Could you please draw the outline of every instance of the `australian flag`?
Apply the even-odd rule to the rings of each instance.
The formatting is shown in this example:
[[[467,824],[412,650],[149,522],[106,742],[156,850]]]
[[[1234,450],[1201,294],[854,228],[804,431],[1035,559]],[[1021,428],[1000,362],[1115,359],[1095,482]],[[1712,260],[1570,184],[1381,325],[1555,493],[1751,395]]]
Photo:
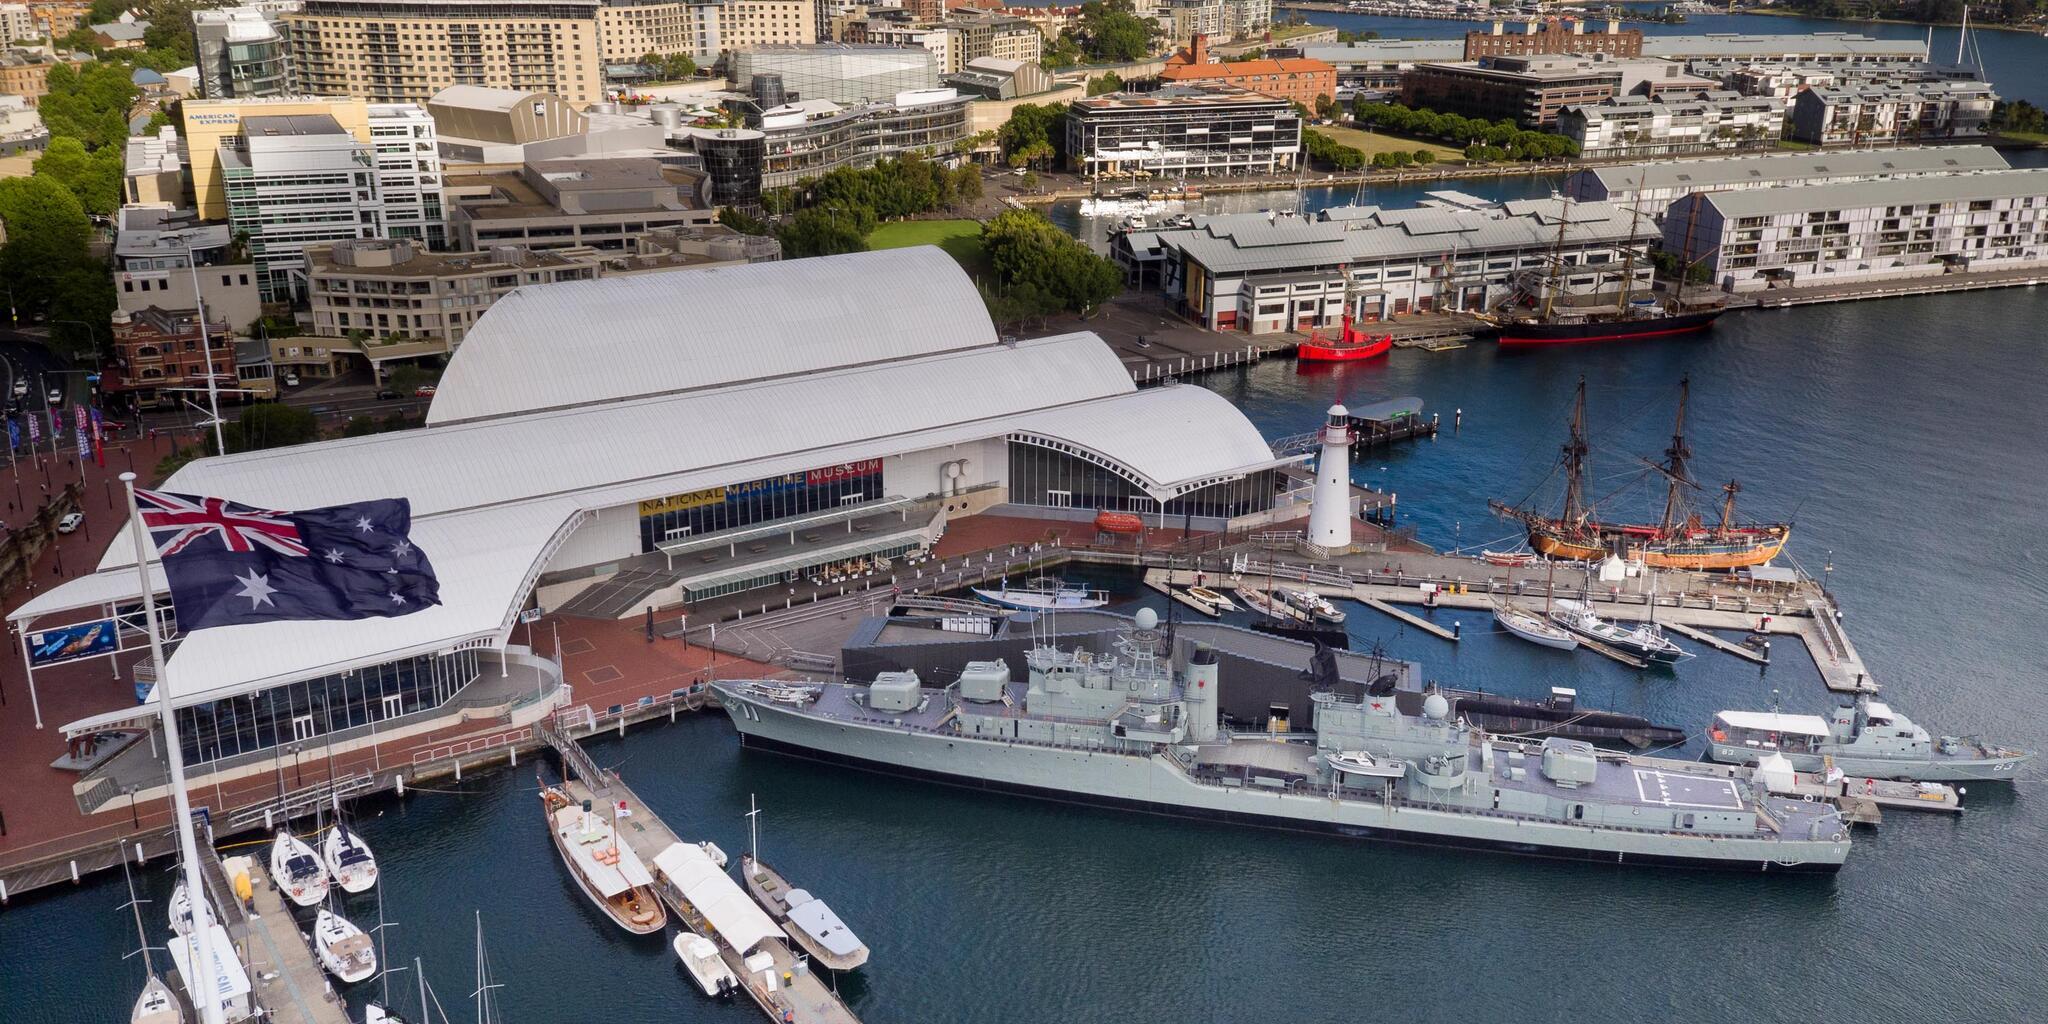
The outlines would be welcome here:
[[[344,620],[405,615],[439,604],[438,582],[427,556],[409,541],[410,507],[406,499],[385,499],[299,511],[265,511],[215,498],[136,490],[141,517],[165,568],[179,626],[185,630],[281,620]]]

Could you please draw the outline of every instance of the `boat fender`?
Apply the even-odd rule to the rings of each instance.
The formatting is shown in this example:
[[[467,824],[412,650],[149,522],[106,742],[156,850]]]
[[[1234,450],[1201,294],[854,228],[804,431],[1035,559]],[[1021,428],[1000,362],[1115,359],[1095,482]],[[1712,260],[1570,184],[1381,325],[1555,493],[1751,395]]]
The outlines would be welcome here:
[[[1838,831],[1832,835],[1832,840],[1836,842],[1841,842],[1844,840],[1845,836],[1843,832]]]

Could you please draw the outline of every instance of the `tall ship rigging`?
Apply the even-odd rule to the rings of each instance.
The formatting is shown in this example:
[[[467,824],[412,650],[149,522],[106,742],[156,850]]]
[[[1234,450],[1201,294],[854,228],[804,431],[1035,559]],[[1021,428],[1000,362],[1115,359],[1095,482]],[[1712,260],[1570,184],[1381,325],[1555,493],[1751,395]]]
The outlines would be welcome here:
[[[1585,424],[1586,384],[1582,376],[1577,385],[1568,440],[1561,450],[1565,485],[1562,509],[1555,517],[1535,510],[1528,502],[1515,506],[1493,499],[1488,506],[1497,514],[1526,525],[1530,549],[1545,557],[1567,560],[1592,560],[1612,554],[1657,568],[1692,570],[1728,570],[1765,564],[1781,552],[1791,533],[1791,523],[1742,523],[1736,519],[1736,499],[1742,488],[1735,479],[1720,487],[1723,496],[1717,520],[1711,524],[1689,504],[1688,495],[1703,489],[1691,476],[1688,463],[1693,454],[1684,437],[1690,378],[1682,380],[1672,442],[1662,462],[1645,462],[1664,479],[1665,495],[1662,516],[1652,525],[1601,520],[1594,504],[1586,500],[1583,484],[1590,449]]]
[[[1634,295],[1637,237],[1642,215],[1638,207],[1628,211],[1630,236],[1623,252],[1619,294],[1613,305],[1558,304],[1567,276],[1561,253],[1570,223],[1571,200],[1561,198],[1558,231],[1547,265],[1518,281],[1516,296],[1508,301],[1511,307],[1518,299],[1524,308],[1484,315],[1480,318],[1499,330],[1498,343],[1505,347],[1514,347],[1637,339],[1685,334],[1706,330],[1725,312],[1721,305],[1686,305],[1684,298],[1683,272],[1677,295],[1669,303],[1650,295]],[[1572,272],[1584,272],[1588,267],[1572,267]],[[1536,280],[1532,289],[1527,280],[1532,277]]]

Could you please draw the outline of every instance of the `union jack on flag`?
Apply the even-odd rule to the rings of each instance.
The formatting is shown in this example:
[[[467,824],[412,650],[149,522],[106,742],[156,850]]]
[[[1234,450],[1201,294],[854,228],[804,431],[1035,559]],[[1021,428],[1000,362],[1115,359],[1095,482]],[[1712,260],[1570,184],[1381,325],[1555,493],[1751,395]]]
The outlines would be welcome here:
[[[283,555],[305,557],[309,552],[296,525],[283,512],[249,509],[216,497],[193,497],[137,489],[136,494],[145,528],[151,533],[160,557],[174,556],[202,538],[218,537],[229,552],[248,553],[258,544]]]
[[[438,581],[426,556],[410,539],[410,505],[405,499],[383,499],[293,511],[266,510],[242,505],[221,498],[136,490],[138,513],[165,570],[180,628],[187,630],[283,620],[340,620],[407,615],[439,604]]]

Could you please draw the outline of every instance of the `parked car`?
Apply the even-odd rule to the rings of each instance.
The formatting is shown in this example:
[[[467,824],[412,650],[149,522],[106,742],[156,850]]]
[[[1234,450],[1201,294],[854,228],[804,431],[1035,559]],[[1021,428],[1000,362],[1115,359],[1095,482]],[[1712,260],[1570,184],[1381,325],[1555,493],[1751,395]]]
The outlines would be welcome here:
[[[29,390],[29,383],[25,380],[18,379],[13,382],[12,393],[17,398],[26,396]]]
[[[64,395],[62,389],[52,388],[47,392],[46,399],[47,404],[53,407],[61,406],[64,401]]]
[[[377,391],[376,396],[377,400],[395,400],[400,397],[399,393],[395,390],[388,388],[384,388]]]
[[[82,524],[85,518],[82,512],[74,511],[63,516],[59,521],[57,527],[57,532],[61,534],[68,534],[76,531]]]
[[[415,389],[414,397],[419,398],[431,398],[436,392],[436,386],[432,385],[423,385]]]
[[[289,387],[298,387],[300,384],[300,379],[296,373],[289,373],[284,376],[283,381],[284,386]]]

